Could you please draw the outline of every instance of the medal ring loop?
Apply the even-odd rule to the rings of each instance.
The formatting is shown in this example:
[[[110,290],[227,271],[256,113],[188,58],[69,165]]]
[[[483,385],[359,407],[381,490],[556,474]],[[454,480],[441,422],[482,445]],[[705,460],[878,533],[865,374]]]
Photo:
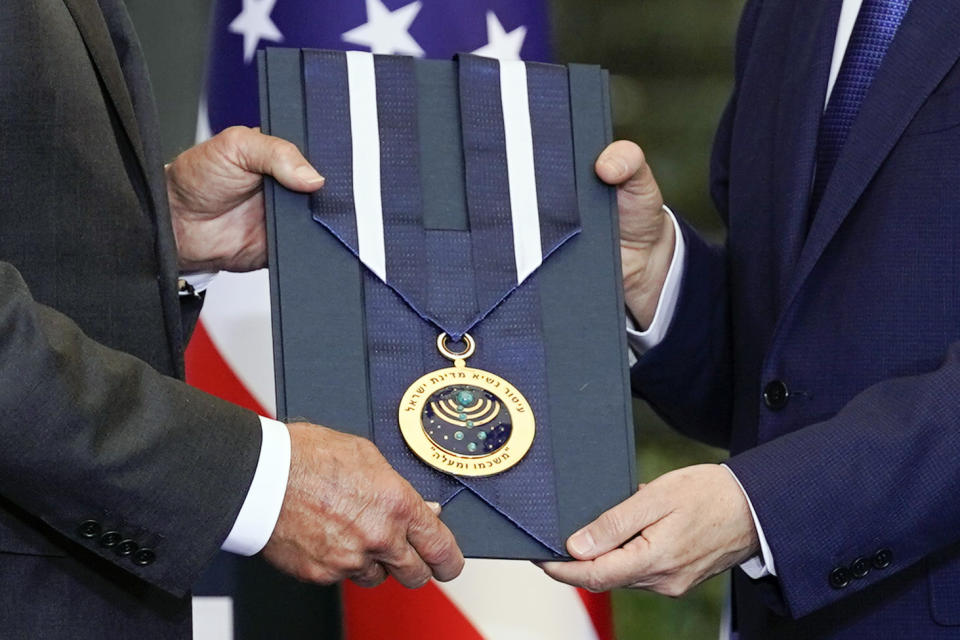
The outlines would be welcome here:
[[[439,334],[437,341],[437,348],[443,356],[453,361],[460,360],[465,360],[474,354],[476,348],[476,344],[473,338],[468,334],[464,334],[462,340],[465,344],[464,350],[460,352],[453,351],[446,345],[450,338],[446,332]]]

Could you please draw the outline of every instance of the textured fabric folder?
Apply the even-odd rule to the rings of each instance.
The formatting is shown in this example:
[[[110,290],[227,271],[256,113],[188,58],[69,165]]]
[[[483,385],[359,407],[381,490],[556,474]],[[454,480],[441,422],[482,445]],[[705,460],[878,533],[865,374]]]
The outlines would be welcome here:
[[[295,142],[328,180],[324,189],[313,197],[295,194],[269,183],[267,194],[278,413],[283,418],[299,417],[372,439],[390,461],[426,498],[443,503],[443,515],[467,556],[538,559],[563,557],[565,537],[634,490],[634,454],[614,194],[594,177],[593,161],[611,137],[606,73],[595,66],[505,63],[469,55],[446,62],[328,51],[272,49],[260,55],[263,129]]]

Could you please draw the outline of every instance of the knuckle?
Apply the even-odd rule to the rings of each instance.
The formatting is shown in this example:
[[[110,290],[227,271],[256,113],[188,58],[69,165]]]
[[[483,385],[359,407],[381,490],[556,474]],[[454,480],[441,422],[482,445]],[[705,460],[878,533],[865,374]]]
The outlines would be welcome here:
[[[388,558],[394,558],[400,553],[401,543],[402,541],[399,536],[389,534],[386,529],[368,541],[368,548],[371,554],[377,557]]]
[[[430,582],[431,574],[426,568],[421,566],[419,567],[409,567],[399,568],[393,575],[403,586],[413,589],[419,588]]]
[[[382,581],[384,572],[383,568],[377,563],[373,561],[368,561],[361,569],[350,574],[352,580],[357,583],[366,586],[372,586]]]
[[[665,596],[670,598],[677,599],[684,595],[684,590],[675,585],[671,585],[663,588],[661,593]]]
[[[229,146],[238,146],[243,142],[248,130],[246,127],[238,126],[232,126],[220,132],[221,139]]]
[[[419,574],[411,579],[410,587],[415,589],[420,588],[424,586],[430,581],[431,577],[431,573],[428,571],[424,571]]]
[[[367,553],[373,557],[393,561],[403,556],[404,552],[407,547],[406,537],[403,531],[397,527],[383,523],[371,528],[364,541]]]
[[[584,588],[590,592],[595,593],[600,593],[609,590],[609,586],[604,578],[594,571],[591,571],[585,581]]]
[[[378,586],[386,580],[386,574],[382,572],[372,572],[361,577],[354,578],[351,580],[360,586],[370,588]]]
[[[688,581],[678,578],[672,578],[663,583],[658,590],[661,594],[671,598],[679,598],[686,594],[690,587],[690,585]]]
[[[362,535],[362,544],[364,549],[369,553],[380,556],[385,552],[389,550],[392,545],[392,540],[393,536],[390,535],[390,530],[382,525],[382,523],[378,523],[377,525],[367,528]]]
[[[277,138],[273,138],[270,144],[270,151],[271,159],[276,163],[285,162],[292,159],[299,154],[297,147],[291,142]]]
[[[327,569],[313,562],[305,560],[299,564],[293,574],[296,579],[302,582],[326,585],[335,582],[334,578]]]
[[[597,594],[607,591],[602,582],[597,579],[591,579],[583,586],[586,590],[592,593]]]
[[[369,564],[363,554],[354,552],[344,554],[338,557],[337,567],[343,574],[350,575],[360,574],[367,570]]]
[[[421,558],[426,562],[432,565],[446,565],[454,561],[457,555],[454,546],[448,543],[445,537],[433,537],[421,544],[417,550]]]
[[[615,537],[624,531],[625,525],[623,518],[617,510],[609,510],[601,515],[596,521],[597,527],[594,537]]]
[[[379,458],[379,450],[373,442],[365,438],[356,438],[355,441],[356,450],[359,455],[366,457],[374,456]]]
[[[394,519],[401,520],[409,520],[415,513],[415,497],[409,489],[401,484],[397,483],[393,483],[382,495],[386,501],[389,513]]]

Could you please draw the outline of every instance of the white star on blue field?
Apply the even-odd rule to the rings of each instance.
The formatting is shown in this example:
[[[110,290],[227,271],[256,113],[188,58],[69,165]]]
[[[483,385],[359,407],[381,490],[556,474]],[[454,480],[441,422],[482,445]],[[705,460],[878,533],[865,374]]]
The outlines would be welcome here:
[[[376,53],[447,59],[461,51],[504,60],[519,59],[549,61],[548,29],[545,0],[336,0],[221,0],[217,4],[214,16],[214,33],[206,89],[210,134],[234,124],[258,125],[256,50],[271,46],[361,50]]]

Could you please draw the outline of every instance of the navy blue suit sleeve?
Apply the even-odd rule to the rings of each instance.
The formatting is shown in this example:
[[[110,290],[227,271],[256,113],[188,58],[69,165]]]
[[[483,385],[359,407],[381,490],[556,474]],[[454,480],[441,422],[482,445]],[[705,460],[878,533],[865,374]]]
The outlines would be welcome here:
[[[687,435],[716,446],[727,447],[729,439],[732,384],[725,259],[724,250],[709,245],[685,222],[679,221],[687,249],[678,303],[669,330],[663,341],[640,358],[631,373],[634,393],[647,401],[671,425]]]
[[[953,344],[940,368],[926,374],[885,380],[862,391],[833,418],[790,433],[730,458],[728,463],[748,493],[772,548],[782,592],[791,615],[796,618],[855,593],[955,542],[960,526],[960,501],[950,497],[960,485],[960,431],[944,426],[960,424],[960,405],[956,391],[960,386],[960,343]],[[853,558],[864,557],[869,560],[881,549],[892,550],[892,565],[882,570],[875,570],[841,590],[827,588],[828,575],[835,566],[847,566]]]

